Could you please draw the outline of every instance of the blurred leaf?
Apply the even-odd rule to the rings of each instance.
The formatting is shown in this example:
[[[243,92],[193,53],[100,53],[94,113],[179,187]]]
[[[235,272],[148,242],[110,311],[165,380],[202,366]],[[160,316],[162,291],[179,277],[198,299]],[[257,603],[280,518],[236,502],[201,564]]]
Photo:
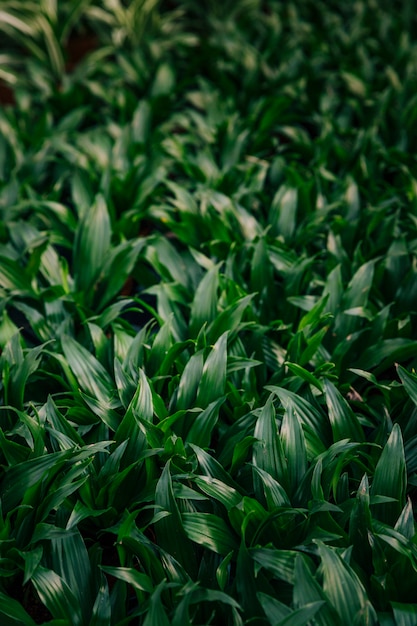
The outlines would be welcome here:
[[[2,592],[0,592],[0,613],[3,625],[5,626],[34,626],[35,622],[34,621],[18,601]]]
[[[407,604],[395,602],[390,602],[393,609],[395,621],[397,626],[412,626],[416,623],[417,611],[417,604]]]

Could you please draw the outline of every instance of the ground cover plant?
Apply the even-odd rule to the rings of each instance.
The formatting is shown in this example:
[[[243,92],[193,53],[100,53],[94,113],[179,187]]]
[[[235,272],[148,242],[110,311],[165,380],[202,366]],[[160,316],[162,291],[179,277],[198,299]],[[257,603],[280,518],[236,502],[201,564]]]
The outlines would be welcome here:
[[[417,478],[417,200],[416,136],[417,22],[412,2],[217,1],[103,0],[55,1],[3,0],[0,4],[0,349],[0,624],[7,626],[122,626],[133,625],[412,626],[417,623],[417,540],[415,518]]]

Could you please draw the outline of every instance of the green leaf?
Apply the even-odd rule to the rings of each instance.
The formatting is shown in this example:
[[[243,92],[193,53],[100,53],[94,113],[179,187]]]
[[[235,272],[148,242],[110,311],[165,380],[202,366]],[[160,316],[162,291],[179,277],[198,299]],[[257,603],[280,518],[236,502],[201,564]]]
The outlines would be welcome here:
[[[294,410],[290,407],[285,411],[281,426],[280,435],[284,454],[287,462],[288,478],[292,493],[295,493],[305,475],[307,468],[307,456],[305,438],[301,425]]]
[[[404,368],[401,365],[397,364],[396,367],[398,375],[401,381],[402,382],[407,393],[415,405],[417,406],[417,376],[414,374],[409,372]]]
[[[131,275],[138,256],[144,245],[144,240],[135,240],[121,243],[110,251],[106,256],[102,265],[98,283],[96,299],[97,303],[97,310],[102,311],[114,297],[120,294],[126,281]]]
[[[219,412],[221,406],[224,402],[226,398],[220,398],[210,403],[201,413],[196,416],[186,436],[186,441],[194,444],[202,448],[209,447],[211,441],[213,430],[218,420]]]
[[[75,626],[83,626],[83,621],[81,609],[78,600],[65,581],[57,574],[53,571],[39,566],[32,576],[32,582],[41,600],[55,618],[63,618]]]
[[[130,567],[125,567],[105,566],[101,566],[101,570],[110,575],[129,584],[137,591],[143,591],[151,594],[153,591],[153,585],[149,576],[143,573],[139,572],[135,569]]]
[[[216,318],[217,312],[217,293],[219,285],[219,269],[220,265],[216,265],[207,272],[197,287],[191,307],[190,326],[190,332],[192,337],[196,337],[204,324],[209,324]]]
[[[207,333],[209,340],[214,341],[218,339],[220,335],[227,331],[231,333],[235,332],[238,330],[244,311],[248,307],[254,296],[250,294],[239,299],[228,306],[225,310],[218,314],[216,316],[210,325],[208,326]]]
[[[200,382],[198,388],[196,403],[200,408],[205,408],[212,402],[224,396],[226,383],[227,359],[227,347],[228,331],[225,331],[215,343],[204,364]]]
[[[408,604],[396,602],[390,602],[393,610],[396,626],[414,626],[417,622],[417,604]]]
[[[19,504],[25,493],[29,489],[48,475],[48,471],[53,469],[55,473],[61,469],[69,455],[68,451],[51,453],[38,458],[33,458],[7,469],[1,484],[2,502],[3,510],[7,512]]]
[[[228,511],[232,508],[240,503],[242,499],[242,497],[236,489],[213,477],[203,476],[196,476],[193,481],[203,492],[222,503]]]
[[[275,386],[267,386],[266,389],[276,394],[281,401],[285,409],[292,407],[297,415],[302,424],[305,436],[308,454],[313,458],[327,449],[331,444],[331,430],[328,417],[324,414],[320,413],[316,407],[301,396],[295,393],[283,388]]]
[[[321,382],[310,372],[296,363],[285,362],[285,366],[295,375],[298,376],[308,383],[319,389],[319,391],[323,392],[323,387]]]
[[[315,621],[318,626],[339,626],[343,623],[325,594],[321,585],[308,566],[304,555],[298,554],[295,561],[294,577],[293,600],[295,607],[301,607],[308,603],[312,602],[325,601],[325,603],[315,616]]]
[[[75,285],[77,290],[82,291],[86,294],[86,298],[90,301],[94,291],[94,285],[98,280],[110,248],[111,236],[111,227],[110,218],[104,197],[98,194],[92,206],[85,212],[77,230],[74,244],[73,259]]]
[[[178,391],[176,407],[177,410],[182,410],[190,408],[193,406],[196,398],[199,385],[200,384],[204,365],[204,358],[203,351],[201,350],[191,356],[182,373],[178,387]]]
[[[270,396],[267,402],[263,407],[256,423],[254,435],[259,441],[253,445],[253,464],[268,473],[287,491],[289,486],[289,482],[288,467],[280,437],[278,435],[274,405]]]
[[[274,233],[276,235],[281,235],[285,241],[291,240],[295,229],[298,199],[298,189],[285,185],[283,185],[277,192],[274,197],[271,205],[269,222],[272,224]]]
[[[362,478],[350,516],[349,531],[350,540],[353,546],[353,556],[365,571],[367,571],[372,561],[372,556],[368,537],[368,533],[372,531],[372,521],[370,507],[370,498],[368,477],[367,479],[366,473]]]
[[[144,621],[142,626],[170,626],[170,622],[161,599],[161,595],[165,589],[168,585],[166,581],[162,581],[157,587],[154,591],[150,599],[150,604]]]
[[[185,532],[189,539],[219,554],[225,555],[238,548],[238,543],[236,538],[222,518],[209,513],[200,513],[195,512],[191,513],[182,513],[182,520]]]
[[[25,610],[20,602],[0,591],[0,611],[1,621],[4,626],[35,626],[35,622]]]
[[[98,360],[83,346],[74,339],[67,335],[62,335],[61,342],[63,351],[68,364],[76,378],[80,388],[91,396],[101,402],[106,406],[112,406],[112,401],[115,394],[115,385],[108,373]]]
[[[285,581],[291,585],[294,585],[294,571],[296,559],[299,553],[295,551],[270,548],[254,548],[249,551],[252,558],[263,567],[272,573],[279,580]]]
[[[354,442],[360,442],[364,441],[364,433],[358,419],[338,390],[327,378],[324,383],[327,404],[329,413],[329,417],[332,428],[334,441],[336,442],[344,439],[348,439]]]
[[[359,578],[352,568],[340,557],[334,548],[329,547],[318,541],[316,541],[321,562],[321,568],[323,575],[323,590],[336,610],[343,625],[350,626],[355,623],[360,623],[359,620],[370,612],[376,622],[376,616],[375,612],[371,607],[369,599],[365,589]]]
[[[112,609],[111,604],[108,584],[104,576],[102,576],[101,584],[94,602],[92,609],[91,618],[89,626],[111,626],[111,617]]]
[[[407,484],[406,469],[406,465],[403,442],[400,426],[395,424],[386,444],[383,449],[375,470],[371,492],[373,496],[379,495],[394,498],[395,502],[390,502],[372,507],[372,511],[376,518],[384,522],[393,526],[396,522],[406,502],[406,488]]]
[[[260,592],[258,597],[271,625],[276,626],[302,626],[308,623],[316,614],[325,603],[324,601],[319,601],[307,604],[301,608],[292,611],[287,606],[276,599],[264,593]]]
[[[194,549],[184,530],[180,513],[174,495],[170,470],[170,463],[168,462],[165,466],[156,487],[155,494],[155,504],[162,510],[167,511],[172,515],[160,519],[155,525],[156,533],[159,545],[170,553],[185,569],[193,577],[196,572],[196,562]]]
[[[257,595],[264,612],[268,620],[271,625],[276,626],[282,622],[285,619],[291,615],[291,609],[286,605],[281,602],[275,598],[263,592],[259,592]]]

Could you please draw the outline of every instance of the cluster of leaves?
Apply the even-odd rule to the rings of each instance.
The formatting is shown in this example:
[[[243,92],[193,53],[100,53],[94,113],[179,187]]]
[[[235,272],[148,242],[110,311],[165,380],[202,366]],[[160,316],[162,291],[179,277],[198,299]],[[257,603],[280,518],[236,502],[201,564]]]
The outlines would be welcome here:
[[[13,103],[0,111],[0,622],[6,626],[239,625],[308,626],[411,626],[417,622],[417,538],[413,505],[417,484],[417,269],[417,181],[416,140],[417,22],[412,2],[260,1],[60,0],[5,0],[0,4],[1,58],[0,79],[13,90]],[[73,60],[71,41],[89,41],[84,58]]]

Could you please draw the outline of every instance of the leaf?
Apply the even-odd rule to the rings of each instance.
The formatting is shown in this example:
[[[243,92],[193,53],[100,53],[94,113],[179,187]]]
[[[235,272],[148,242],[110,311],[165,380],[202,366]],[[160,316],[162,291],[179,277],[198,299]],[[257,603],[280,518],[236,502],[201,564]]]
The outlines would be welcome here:
[[[221,406],[224,402],[226,398],[220,398],[210,403],[201,413],[196,416],[186,436],[186,441],[194,444],[202,448],[209,447],[211,441],[213,430],[218,420],[219,412]]]
[[[359,623],[360,616],[365,615],[369,610],[373,615],[376,622],[376,616],[375,612],[371,607],[368,596],[364,587],[354,570],[338,555],[335,549],[324,545],[321,541],[316,540],[321,561],[321,568],[323,575],[323,590],[336,610],[343,625],[350,626],[355,623]]]
[[[3,511],[7,512],[17,506],[23,497],[26,491],[48,475],[48,471],[53,469],[55,473],[61,469],[69,455],[68,451],[51,453],[44,456],[30,459],[7,469],[1,484],[2,502]]]
[[[367,479],[366,473],[362,478],[350,516],[349,531],[350,540],[353,546],[353,556],[362,568],[367,572],[372,562],[372,556],[368,536],[372,529],[372,521],[370,509],[370,498],[368,477]]]
[[[91,619],[89,626],[111,626],[111,615],[112,611],[108,583],[104,576],[102,576],[101,584],[92,608]]]
[[[45,344],[30,349],[16,362],[12,362],[14,366],[11,370],[7,401],[18,409],[23,409],[25,389],[27,381],[36,371],[39,367],[43,352],[45,352]],[[19,349],[17,345],[19,342],[19,335],[15,334],[5,348],[5,355],[7,356],[10,350],[12,360],[14,352],[15,356]]]
[[[32,582],[41,600],[55,618],[63,618],[75,626],[83,626],[83,620],[80,606],[78,600],[66,583],[60,576],[53,571],[39,566],[32,576]]]
[[[104,197],[98,194],[93,205],[85,213],[79,224],[76,234],[74,245],[73,256],[74,276],[76,289],[84,292],[89,302],[94,292],[94,284],[98,280],[110,248],[111,236],[111,227],[110,218]]]
[[[253,464],[268,473],[287,491],[289,486],[288,468],[281,440],[278,434],[274,407],[272,401],[272,395],[262,409],[259,417],[256,423],[254,435],[259,441],[253,445]]]
[[[110,575],[129,584],[138,591],[144,591],[151,594],[154,588],[150,577],[146,574],[142,573],[131,567],[125,567],[105,566],[101,566],[101,570]]]
[[[332,428],[334,441],[348,439],[354,442],[360,442],[364,441],[364,433],[358,419],[335,386],[326,378],[324,384],[327,405],[329,413],[329,417]]]
[[[172,482],[170,471],[170,463],[167,462],[157,483],[155,493],[155,505],[161,508],[161,510],[167,511],[172,515],[161,519],[155,524],[155,529],[159,545],[170,553],[185,569],[193,577],[196,572],[196,562],[194,549],[187,536],[184,529],[180,513],[174,497]]]
[[[290,506],[290,501],[286,491],[280,483],[271,476],[271,474],[257,466],[253,466],[253,470],[260,476],[260,483],[258,486],[254,480],[256,496],[260,498],[262,492],[264,495],[268,509],[272,511],[277,507],[284,506]]]
[[[61,342],[63,351],[69,366],[74,374],[81,389],[91,395],[93,399],[97,399],[107,406],[112,406],[112,400],[115,394],[115,386],[109,374],[97,359],[83,346],[74,339],[68,335],[62,335]]]
[[[177,410],[182,410],[190,408],[194,405],[198,389],[202,376],[204,364],[204,360],[203,351],[201,350],[191,356],[182,373],[178,387],[178,391],[176,407]]]
[[[399,364],[396,364],[397,373],[408,395],[417,407],[417,376],[414,374],[409,372]]]
[[[156,588],[153,593],[150,599],[150,604],[144,621],[142,626],[170,626],[170,622],[168,618],[161,599],[161,595],[164,590],[164,588],[168,587],[166,581],[162,581]]]
[[[415,341],[410,339],[399,337],[391,339],[384,339],[380,340],[375,344],[366,349],[361,355],[355,367],[366,371],[374,369],[375,375],[386,370],[390,365],[394,365],[397,362],[412,358],[417,355],[417,346]]]
[[[395,501],[372,507],[372,511],[376,518],[384,522],[393,526],[399,517],[406,502],[406,485],[407,485],[405,456],[402,436],[400,426],[395,424],[380,457],[375,470],[371,491],[373,497],[377,495],[392,497]]]
[[[285,365],[294,375],[298,376],[304,380],[308,383],[316,387],[319,391],[323,392],[323,387],[321,382],[310,372],[298,364],[285,361]]]
[[[214,341],[218,339],[220,335],[227,331],[231,333],[236,332],[239,328],[244,311],[246,310],[255,295],[251,294],[240,298],[225,308],[225,310],[218,314],[216,316],[210,325],[208,326],[207,333],[209,340]]]
[[[269,220],[273,227],[274,234],[278,235],[282,235],[285,241],[291,240],[295,230],[298,199],[298,189],[285,185],[283,185],[276,193],[272,201]]]
[[[322,587],[312,573],[303,554],[298,554],[295,561],[294,576],[293,602],[296,608],[311,602],[325,601],[325,603],[315,616],[315,621],[318,626],[339,626],[343,623],[336,612],[334,608],[327,598]]]
[[[396,602],[390,602],[393,610],[396,626],[415,626],[417,619],[417,604],[408,604]]]
[[[222,518],[209,513],[182,513],[183,527],[189,539],[219,554],[225,555],[238,548],[238,543],[236,538]]]
[[[23,607],[20,602],[0,591],[0,614],[2,623],[5,626],[35,626],[35,622],[33,620]]]
[[[32,297],[33,292],[29,278],[26,275],[19,264],[14,260],[4,257],[0,257],[0,286],[13,293],[19,293],[19,295],[23,296]]]
[[[140,418],[147,421],[152,421],[153,415],[153,403],[152,392],[147,378],[143,370],[140,367],[139,374],[138,386],[133,397],[128,410],[131,410],[135,418]]]
[[[93,598],[91,584],[91,568],[87,550],[83,538],[78,530],[59,529],[51,528],[50,550],[51,566],[53,573],[58,574],[62,579],[63,584],[66,584],[76,599],[80,610],[85,620],[89,618],[91,614],[91,608],[93,604]]]
[[[95,298],[97,302],[97,310],[102,311],[114,297],[120,294],[126,281],[131,275],[138,256],[144,245],[144,240],[137,240],[122,243],[110,250],[103,262],[97,288],[97,294]]]
[[[292,493],[295,493],[305,475],[307,468],[307,457],[305,439],[301,425],[293,408],[289,408],[285,411],[281,426],[280,435],[285,458],[287,462],[288,478]]]
[[[228,511],[235,506],[236,506],[241,502],[242,497],[238,491],[215,477],[201,476],[196,476],[193,480],[196,485],[206,494],[222,503]]]
[[[293,407],[296,414],[302,424],[305,435],[307,449],[309,456],[313,458],[327,449],[331,444],[331,432],[329,420],[327,416],[319,412],[317,408],[301,396],[281,387],[273,386],[267,386],[266,389],[274,393],[278,396],[287,411],[289,407]]]
[[[200,408],[205,408],[212,402],[224,396],[226,383],[227,355],[227,347],[228,331],[225,331],[215,343],[204,364],[200,382],[198,388],[196,403]]]
[[[261,592],[258,597],[271,625],[276,626],[302,626],[311,620],[325,603],[324,601],[319,601],[307,604],[301,608],[292,611],[284,604],[272,597],[266,594]]]
[[[286,605],[281,602],[275,598],[263,592],[259,592],[257,595],[264,612],[270,624],[274,626],[281,624],[282,620],[286,618],[291,615],[291,609]]]
[[[204,324],[209,324],[215,320],[217,313],[217,293],[219,286],[219,265],[216,265],[207,272],[197,287],[191,307],[190,324],[190,332],[192,337],[196,337]]]
[[[278,579],[293,585],[295,581],[294,575],[294,571],[296,559],[299,553],[295,551],[270,548],[254,548],[249,551],[249,553],[254,560],[273,574]]]

